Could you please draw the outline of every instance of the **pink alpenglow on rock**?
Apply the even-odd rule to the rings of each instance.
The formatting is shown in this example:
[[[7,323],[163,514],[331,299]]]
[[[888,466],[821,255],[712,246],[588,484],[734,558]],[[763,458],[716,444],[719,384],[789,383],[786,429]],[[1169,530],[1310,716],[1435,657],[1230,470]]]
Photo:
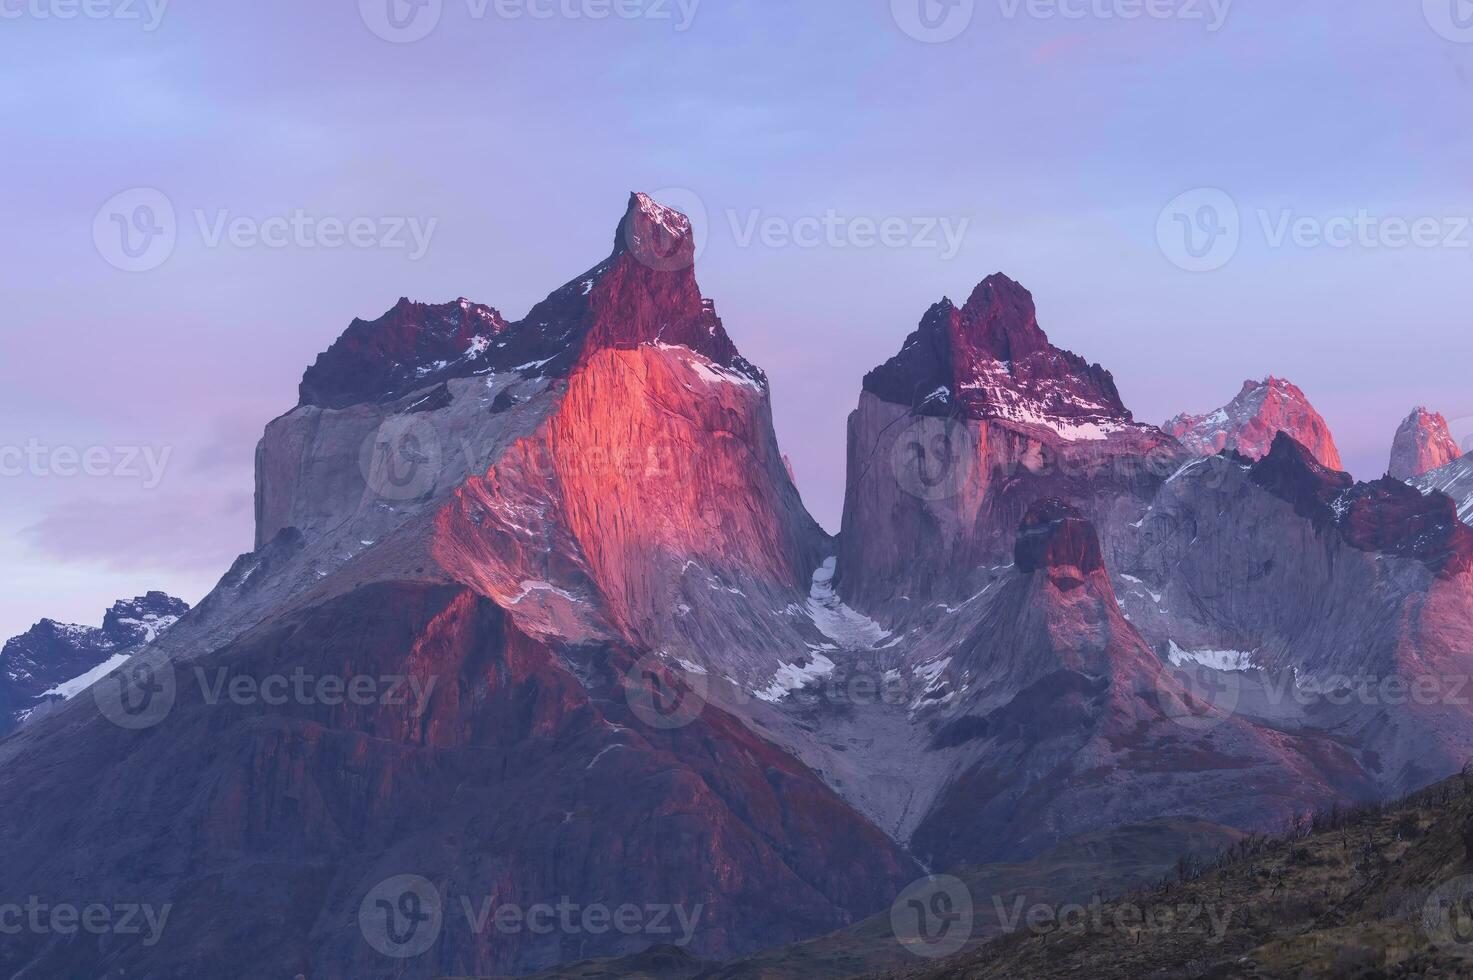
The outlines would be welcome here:
[[[1419,406],[1399,426],[1392,445],[1388,474],[1395,479],[1408,481],[1450,463],[1462,455],[1460,448],[1451,434],[1446,418]]]
[[[1188,449],[1200,455],[1212,455],[1227,449],[1235,450],[1253,459],[1260,459],[1268,453],[1278,432],[1284,432],[1309,449],[1319,462],[1335,470],[1343,470],[1344,466],[1328,425],[1311,404],[1301,389],[1286,380],[1270,376],[1264,382],[1247,381],[1237,396],[1225,406],[1205,415],[1181,414],[1165,423],[1164,430],[1176,438]]]

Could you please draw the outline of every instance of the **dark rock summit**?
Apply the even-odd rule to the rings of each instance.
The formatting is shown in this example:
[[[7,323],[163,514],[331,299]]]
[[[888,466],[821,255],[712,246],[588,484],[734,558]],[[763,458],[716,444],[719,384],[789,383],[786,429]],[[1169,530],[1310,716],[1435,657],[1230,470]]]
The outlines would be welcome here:
[[[48,703],[74,695],[86,685],[80,680],[109,660],[155,640],[190,609],[187,603],[153,590],[142,597],[115,602],[105,613],[101,628],[61,623],[44,618],[28,631],[8,640],[0,651],[0,735],[6,734]]]
[[[1117,423],[1131,420],[1109,372],[1072,353],[1052,346],[1038,323],[1032,295],[1021,285],[999,272],[980,283],[960,310],[947,298],[931,308],[894,358],[865,376],[864,389],[889,402],[914,408],[922,414],[942,416],[960,414],[973,418],[998,418],[1043,425],[1059,421]]]
[[[1015,564],[1019,572],[1030,573],[1040,570],[1074,570],[1084,575],[1104,570],[1104,563],[1096,530],[1076,508],[1059,499],[1044,499],[1031,506],[1024,518],[1015,549]]]

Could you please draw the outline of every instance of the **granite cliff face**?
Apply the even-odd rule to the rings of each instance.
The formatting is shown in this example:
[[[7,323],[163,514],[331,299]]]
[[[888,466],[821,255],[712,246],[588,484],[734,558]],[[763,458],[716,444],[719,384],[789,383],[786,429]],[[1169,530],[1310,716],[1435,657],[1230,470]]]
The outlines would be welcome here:
[[[999,274],[980,283],[963,306],[937,303],[893,359],[869,374],[849,426],[849,486],[837,541],[808,517],[774,434],[767,377],[742,357],[695,280],[693,232],[686,217],[634,194],[607,257],[514,321],[468,299],[438,306],[402,302],[378,320],[357,320],[305,373],[298,406],[269,424],[257,451],[257,540],[196,609],[89,688],[0,743],[0,860],[14,889],[59,903],[113,894],[175,908],[166,941],[75,944],[34,935],[0,948],[0,968],[25,975],[224,975],[248,959],[263,975],[402,978],[523,973],[574,960],[630,956],[673,940],[661,930],[488,929],[488,913],[546,905],[666,907],[695,917],[680,943],[694,960],[722,959],[828,932],[882,910],[923,871],[1037,855],[1078,835],[1172,815],[1265,830],[1310,807],[1375,797],[1445,775],[1473,753],[1473,716],[1451,686],[1473,672],[1473,535],[1447,494],[1391,480],[1354,484],[1292,385],[1248,386],[1220,425],[1187,425],[1179,438],[1133,420],[1108,371],[1047,341],[1027,290]],[[1393,700],[1385,686],[1432,679],[1432,698]]]
[[[1211,455],[1227,449],[1257,459],[1267,454],[1279,432],[1284,432],[1309,449],[1316,459],[1333,469],[1343,469],[1343,464],[1328,426],[1298,387],[1283,379],[1270,377],[1262,382],[1246,381],[1237,396],[1225,406],[1203,416],[1180,415],[1167,422],[1163,429],[1198,455]]]
[[[1462,453],[1443,416],[1418,407],[1399,426],[1393,442],[1388,470],[1388,475],[1396,479],[1409,482],[1432,470],[1438,469],[1456,460]]]
[[[961,310],[945,300],[930,309],[896,356],[866,376],[858,407],[849,419],[849,464],[837,583],[855,604],[899,617],[932,601],[974,594],[977,569],[1005,563],[1012,554],[1016,529],[1029,507],[1041,497],[1059,497],[1081,508],[1103,531],[1108,554],[1116,528],[1135,520],[1152,492],[1188,456],[1177,443],[1153,427],[1137,423],[1121,401],[1110,372],[1050,343],[1038,324],[1031,293],[1003,275],[984,279]]]

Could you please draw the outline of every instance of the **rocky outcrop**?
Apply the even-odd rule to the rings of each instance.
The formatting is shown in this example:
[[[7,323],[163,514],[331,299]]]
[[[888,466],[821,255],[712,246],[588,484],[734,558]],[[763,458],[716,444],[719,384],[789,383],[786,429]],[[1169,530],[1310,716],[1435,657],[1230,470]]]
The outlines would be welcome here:
[[[930,601],[974,594],[989,567],[1011,561],[1016,528],[1034,501],[1051,496],[1077,507],[1103,531],[1107,556],[1119,529],[1135,521],[1157,486],[1178,468],[1187,453],[1157,429],[1136,423],[1122,402],[1109,372],[1049,343],[1037,321],[1030,293],[1000,273],[982,281],[961,310],[945,300],[933,307],[896,356],[866,377],[858,408],[849,419],[848,479],[836,582],[842,593],[860,608],[902,618]]]
[[[1443,416],[1419,406],[1399,426],[1392,445],[1388,475],[1395,479],[1409,482],[1432,470],[1440,468],[1456,460],[1462,453]]]
[[[1232,688],[1237,712],[1283,732],[1336,731],[1352,741],[1358,764],[1384,793],[1401,792],[1456,769],[1473,750],[1473,720],[1459,678],[1473,677],[1473,576],[1469,572],[1469,529],[1455,519],[1452,501],[1440,494],[1423,496],[1393,480],[1359,484],[1319,464],[1307,449],[1281,434],[1268,455],[1256,464],[1229,454],[1196,461],[1158,491],[1131,547],[1122,551],[1117,573],[1124,613],[1162,660],[1196,665]]]
[[[1156,657],[1124,616],[1102,563],[1094,527],[1066,503],[1045,499],[1031,509],[1018,531],[1018,563],[989,587],[984,607],[940,669],[946,693],[920,709],[936,735],[933,750],[951,753],[956,770],[916,829],[911,846],[922,860],[937,867],[1005,855],[1032,854],[1057,843],[1063,827],[1072,833],[1131,822],[1142,813],[1160,814],[1181,807],[1214,811],[1225,824],[1250,827],[1286,819],[1309,800],[1324,802],[1373,792],[1346,748],[1311,732],[1291,737],[1261,728],[1234,713],[1234,706]]]
[[[1196,454],[1209,456],[1229,448],[1255,460],[1268,453],[1277,434],[1283,431],[1308,449],[1320,463],[1334,470],[1342,470],[1344,466],[1328,426],[1300,389],[1288,381],[1271,376],[1262,382],[1246,381],[1237,396],[1225,406],[1203,416],[1181,414],[1167,422],[1163,429]]]
[[[1466,454],[1440,468],[1426,473],[1412,481],[1412,485],[1425,494],[1440,493],[1447,495],[1454,501],[1460,518],[1467,523],[1473,523],[1473,454]]]
[[[0,651],[0,737],[18,725],[51,709],[55,702],[63,701],[86,688],[103,665],[124,660],[129,653],[150,642],[170,628],[189,608],[188,604],[155,590],[132,600],[118,600],[106,611],[101,628],[61,623],[44,618],[24,634],[9,639]]]

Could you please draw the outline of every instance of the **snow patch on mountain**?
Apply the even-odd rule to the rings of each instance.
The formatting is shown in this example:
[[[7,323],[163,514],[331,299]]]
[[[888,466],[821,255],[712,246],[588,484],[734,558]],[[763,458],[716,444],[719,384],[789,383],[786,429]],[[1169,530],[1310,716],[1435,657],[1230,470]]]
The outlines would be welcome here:
[[[837,565],[837,557],[830,557],[813,573],[807,611],[819,631],[844,650],[861,650],[872,649],[891,637],[890,633],[873,620],[845,605],[834,590],[833,580]]]
[[[1172,639],[1169,644],[1168,659],[1172,666],[1181,667],[1190,665],[1203,667],[1226,672],[1242,672],[1259,669],[1254,660],[1254,653],[1228,650],[1185,650]]]

